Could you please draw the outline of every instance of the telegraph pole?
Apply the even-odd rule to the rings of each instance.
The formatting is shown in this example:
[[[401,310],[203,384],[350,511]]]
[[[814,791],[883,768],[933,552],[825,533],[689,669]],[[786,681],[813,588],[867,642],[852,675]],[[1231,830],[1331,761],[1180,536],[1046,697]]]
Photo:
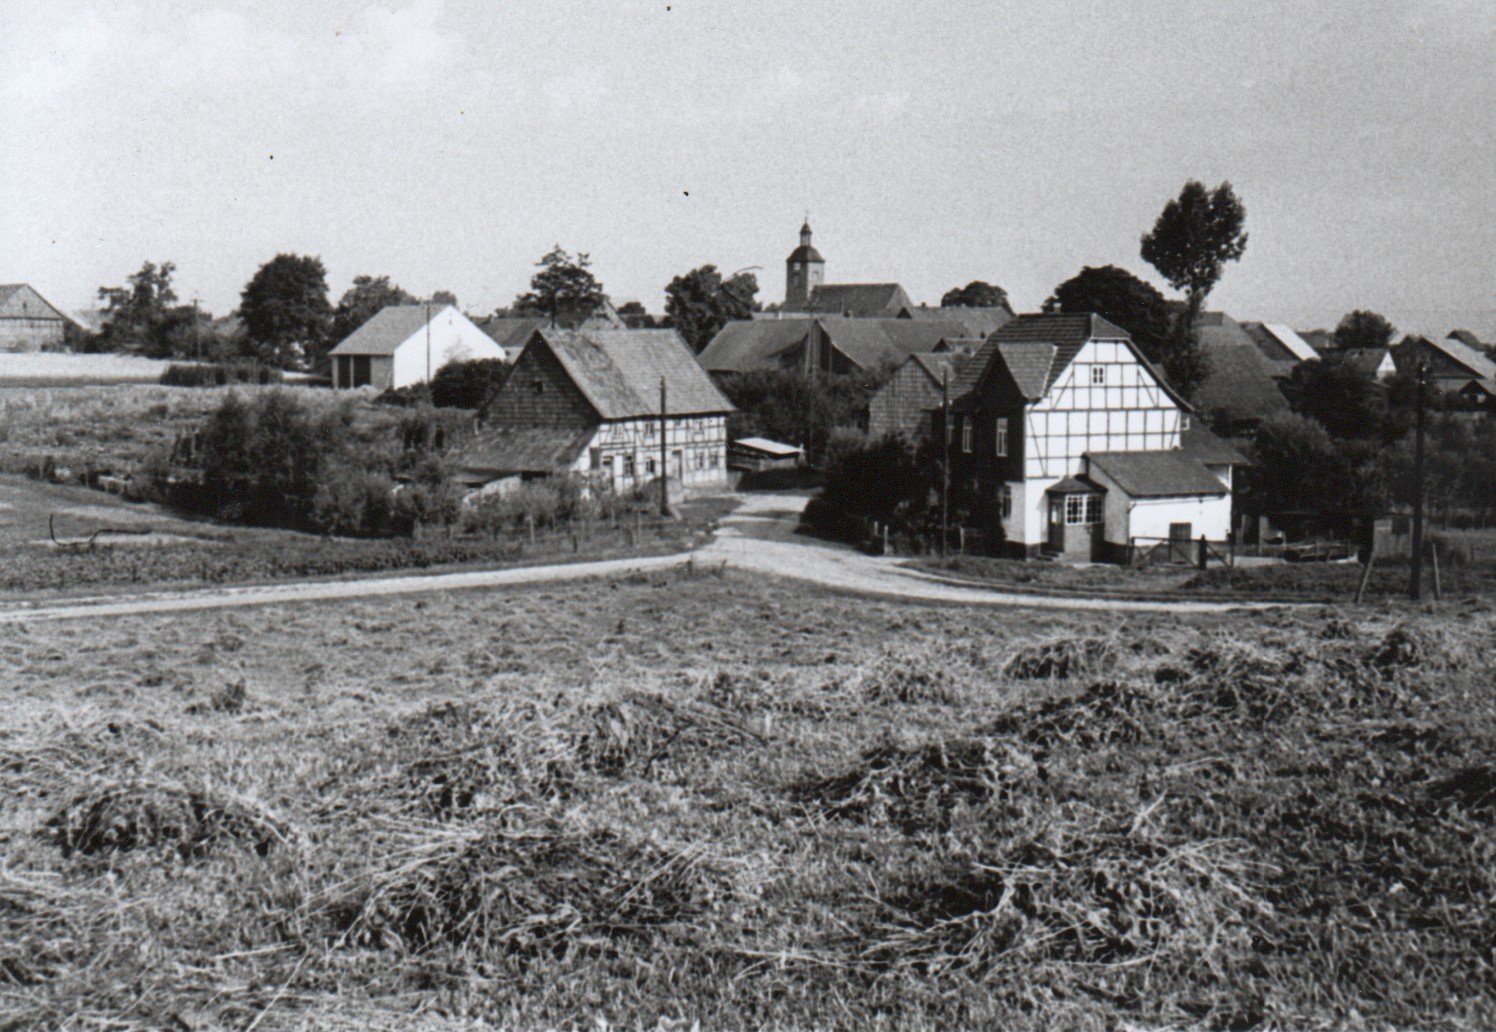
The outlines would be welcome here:
[[[667,390],[665,376],[660,377],[660,420],[659,424],[660,438],[660,508],[661,516],[667,518],[671,515],[669,505],[668,493],[667,436],[666,430]]]
[[[942,457],[941,470],[942,474],[941,495],[941,524],[939,552],[941,558],[945,560],[947,553],[948,525],[948,509],[950,478],[949,468],[951,435],[949,388],[949,369],[947,365],[942,374]]]
[[[1418,348],[1416,370],[1417,381],[1415,431],[1414,480],[1414,503],[1412,533],[1412,556],[1409,591],[1411,598],[1416,601],[1421,599],[1424,538],[1425,455],[1427,364],[1427,353],[1424,340],[1420,337],[1413,346]]]

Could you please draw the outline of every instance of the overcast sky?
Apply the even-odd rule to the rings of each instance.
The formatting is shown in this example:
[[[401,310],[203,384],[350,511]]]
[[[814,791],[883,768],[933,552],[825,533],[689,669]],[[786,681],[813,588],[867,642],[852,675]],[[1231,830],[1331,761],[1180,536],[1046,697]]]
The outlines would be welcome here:
[[[1228,268],[1209,305],[1245,318],[1329,326],[1351,307],[1377,308],[1404,329],[1441,333],[1460,325],[1496,338],[1496,3],[1491,0],[1049,0],[922,3],[888,0],[538,0],[342,2],[157,0],[151,3],[0,0],[0,86],[8,141],[0,149],[0,282],[29,281],[65,308],[91,306],[98,285],[119,283],[146,259],[176,261],[179,293],[224,314],[257,266],[281,250],[323,257],[334,302],[357,273],[386,274],[415,294],[451,289],[469,311],[489,311],[525,288],[535,260],[554,244],[588,252],[614,301],[637,298],[656,311],[670,277],[708,261],[727,271],[760,264],[761,300],[782,299],[784,262],[807,210],[831,281],[898,281],[923,302],[978,277],[1007,287],[1019,310],[1031,310],[1081,266],[1118,263],[1163,285],[1138,256],[1138,239],[1186,179],[1230,180],[1245,203],[1250,239],[1243,262]]]

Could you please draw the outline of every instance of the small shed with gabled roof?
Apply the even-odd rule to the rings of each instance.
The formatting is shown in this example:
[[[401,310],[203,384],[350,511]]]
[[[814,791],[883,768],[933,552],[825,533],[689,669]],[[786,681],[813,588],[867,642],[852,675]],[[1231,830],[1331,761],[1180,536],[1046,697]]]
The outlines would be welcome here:
[[[452,305],[410,304],[385,307],[331,350],[333,385],[338,388],[372,387],[380,390],[401,388],[429,381],[442,367],[452,362],[479,359],[507,359],[505,350]]]

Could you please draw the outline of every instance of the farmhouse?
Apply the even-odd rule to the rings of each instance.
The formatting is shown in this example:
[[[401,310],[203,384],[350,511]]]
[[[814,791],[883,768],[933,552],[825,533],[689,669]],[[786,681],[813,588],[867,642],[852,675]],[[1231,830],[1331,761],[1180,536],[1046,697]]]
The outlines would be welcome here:
[[[482,427],[469,447],[456,458],[464,480],[472,485],[570,472],[590,475],[620,490],[657,478],[663,453],[670,478],[690,489],[717,489],[727,485],[726,418],[732,407],[695,360],[675,330],[576,330],[536,329],[516,360],[512,372],[481,416]],[[661,437],[661,401],[665,405],[663,449]]]
[[[969,356],[957,350],[911,354],[893,373],[886,384],[869,399],[868,434],[875,439],[892,434],[899,435],[914,443],[925,439],[932,433],[932,412],[942,405],[944,384],[954,384],[961,367]]]
[[[1022,315],[997,331],[963,367],[954,387],[950,429],[954,491],[971,500],[972,517],[986,533],[998,532],[1008,555],[1034,557],[1042,554],[1077,561],[1126,559],[1134,547],[1167,540],[1225,539],[1231,528],[1231,486],[1181,447],[1181,433],[1190,427],[1191,409],[1141,355],[1126,332],[1097,315]]]
[[[29,352],[61,349],[70,330],[78,325],[76,321],[46,300],[29,284],[0,284],[0,352]]]
[[[1443,339],[1410,336],[1392,349],[1392,358],[1400,371],[1410,373],[1416,370],[1421,351],[1428,364],[1429,383],[1440,390],[1462,395],[1477,403],[1484,403],[1496,393],[1496,364],[1483,352],[1471,346],[1462,338],[1453,333]]]
[[[409,304],[385,307],[331,351],[334,386],[338,388],[373,387],[379,389],[401,388],[429,381],[434,373],[449,362],[476,359],[505,359],[507,352],[452,305]]]

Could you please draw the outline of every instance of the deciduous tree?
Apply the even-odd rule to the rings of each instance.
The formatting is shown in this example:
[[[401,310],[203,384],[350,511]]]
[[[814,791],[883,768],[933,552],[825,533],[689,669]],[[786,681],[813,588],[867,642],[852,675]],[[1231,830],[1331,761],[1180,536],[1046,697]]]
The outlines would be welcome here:
[[[178,299],[171,281],[176,266],[169,261],[158,264],[146,261],[137,272],[127,277],[127,287],[99,287],[98,296],[105,309],[99,344],[101,350],[141,353],[153,357],[166,357],[170,354],[167,330],[172,308]]]
[[[1395,327],[1385,317],[1373,311],[1365,310],[1354,310],[1343,317],[1334,331],[1335,340],[1342,349],[1388,347],[1396,331]]]
[[[316,365],[323,357],[332,323],[332,309],[328,299],[325,268],[319,257],[280,254],[260,267],[241,293],[240,315],[249,341],[259,360],[281,367],[298,364]]]
[[[518,296],[510,310],[513,315],[547,316],[554,324],[573,324],[585,319],[607,300],[603,287],[590,270],[589,254],[579,253],[573,256],[558,245],[537,263],[538,271],[532,278],[530,291]]]
[[[1011,310],[1007,293],[1002,287],[982,281],[972,281],[964,287],[953,288],[942,295],[941,307],[1005,308]]]
[[[754,297],[759,287],[753,272],[740,272],[724,281],[715,265],[707,264],[674,278],[665,289],[666,299],[665,310],[672,324],[695,352],[700,353],[728,321],[749,318],[757,306]]]
[[[359,275],[355,277],[352,285],[341,297],[334,314],[330,340],[336,343],[344,340],[386,306],[416,303],[417,299],[397,285],[392,285],[388,276]]]

